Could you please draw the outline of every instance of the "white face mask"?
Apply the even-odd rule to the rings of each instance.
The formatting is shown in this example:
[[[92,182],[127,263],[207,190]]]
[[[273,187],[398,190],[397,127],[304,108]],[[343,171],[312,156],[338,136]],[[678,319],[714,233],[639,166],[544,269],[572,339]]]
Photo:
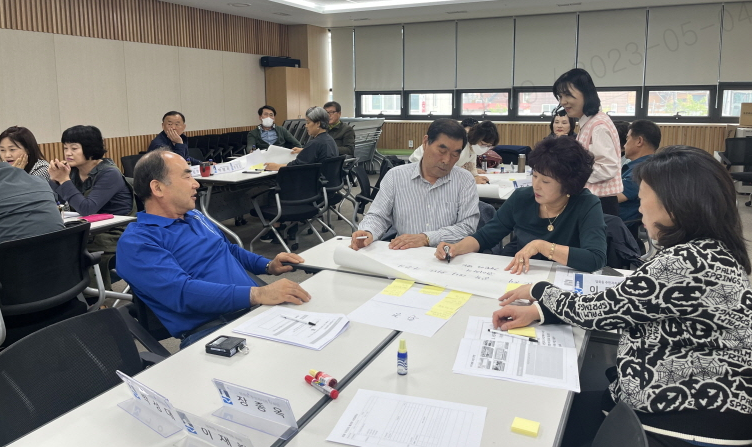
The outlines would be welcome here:
[[[270,117],[267,117],[262,119],[262,126],[265,127],[269,128],[270,127],[274,124],[274,119]]]
[[[481,155],[488,151],[489,149],[488,147],[482,146],[476,144],[471,146],[471,149],[475,155]]]

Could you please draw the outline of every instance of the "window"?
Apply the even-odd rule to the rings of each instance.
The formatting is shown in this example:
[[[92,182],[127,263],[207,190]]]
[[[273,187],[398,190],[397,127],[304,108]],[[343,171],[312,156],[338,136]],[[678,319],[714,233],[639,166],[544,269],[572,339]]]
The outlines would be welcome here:
[[[598,89],[598,95],[601,101],[601,107],[604,113],[614,116],[635,116],[637,107],[637,90],[623,91],[614,91],[602,89]]]
[[[413,92],[408,95],[408,103],[409,107],[408,112],[409,115],[420,115],[449,116],[453,116],[453,94],[448,92],[446,93],[425,93]]]
[[[401,95],[398,93],[361,93],[359,97],[358,105],[360,106],[358,115],[360,116],[364,115],[369,116],[380,115],[388,115],[397,116],[401,115]]]
[[[522,91],[517,94],[517,116],[550,116],[553,111],[558,105],[558,101],[552,94],[551,89],[547,89],[546,91]]]
[[[648,92],[646,108],[647,116],[684,116],[690,116],[707,117],[710,113],[710,90],[650,90]]]
[[[500,92],[463,92],[460,96],[460,116],[480,116],[485,115],[489,117],[496,116],[505,116],[509,114],[509,93],[505,91]]]
[[[723,89],[722,94],[722,104],[721,117],[740,117],[741,103],[748,103],[752,102],[752,88],[748,89],[736,88],[731,88]]]

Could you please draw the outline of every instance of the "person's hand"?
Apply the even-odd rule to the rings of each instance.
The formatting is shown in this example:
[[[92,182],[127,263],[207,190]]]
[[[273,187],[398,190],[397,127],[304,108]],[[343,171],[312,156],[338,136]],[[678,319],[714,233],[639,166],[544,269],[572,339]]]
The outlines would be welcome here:
[[[183,141],[179,133],[174,129],[167,129],[166,128],[165,133],[170,140],[175,144],[181,144],[184,142]]]
[[[490,183],[489,179],[487,177],[478,175],[480,176],[475,176],[475,183],[478,184],[486,184]]]
[[[277,255],[271,262],[269,265],[269,273],[276,276],[293,270],[293,267],[288,265],[284,265],[281,263],[287,262],[297,264],[305,262],[303,258],[298,255],[294,253],[290,253],[282,252]]]
[[[299,284],[287,279],[281,279],[266,286],[260,287],[252,287],[250,300],[252,305],[258,304],[267,305],[274,305],[287,302],[295,304],[302,304],[309,301],[311,297]]]
[[[282,165],[277,163],[265,163],[264,166],[265,166],[265,170],[270,171],[279,171],[280,167],[282,167]]]
[[[304,149],[300,147],[295,147],[291,149],[291,153],[293,154],[297,154],[301,152]]]
[[[70,180],[70,177],[69,177],[71,169],[65,162],[62,162],[57,159],[51,161],[48,171],[50,179],[60,184],[64,183],[66,181]]]
[[[540,319],[540,316],[536,307],[534,306],[506,306],[493,313],[492,320],[494,327],[503,330],[507,330],[521,327],[525,327]]]
[[[515,255],[513,259],[505,269],[505,271],[510,271],[510,273],[515,274],[527,273],[530,268],[530,258],[541,252],[538,250],[538,240],[534,240],[529,243],[519,251]]]
[[[506,293],[499,298],[500,306],[505,306],[513,303],[518,300],[525,300],[529,302],[533,302],[537,300],[531,296],[530,290],[531,292],[532,285],[523,285],[517,288]]]
[[[399,236],[391,241],[389,245],[389,249],[398,250],[402,250],[412,248],[422,247],[427,246],[427,240],[426,235],[421,233],[422,234],[404,234]]]
[[[442,260],[446,260],[446,254],[443,247],[449,247],[449,254],[452,259],[456,256],[455,252],[455,248],[457,244],[448,244],[444,242],[440,242],[438,245],[436,250],[434,254],[437,259]]]
[[[476,170],[478,174],[487,174],[487,171],[486,171],[482,169],[478,169]]]
[[[27,163],[28,163],[28,156],[25,152],[24,154],[13,162],[12,166],[18,168],[23,169],[25,168]]]
[[[362,248],[369,246],[373,241],[373,236],[370,232],[362,230],[358,230],[352,234],[350,249],[351,248],[356,251]],[[365,237],[365,239],[358,239],[362,237]]]

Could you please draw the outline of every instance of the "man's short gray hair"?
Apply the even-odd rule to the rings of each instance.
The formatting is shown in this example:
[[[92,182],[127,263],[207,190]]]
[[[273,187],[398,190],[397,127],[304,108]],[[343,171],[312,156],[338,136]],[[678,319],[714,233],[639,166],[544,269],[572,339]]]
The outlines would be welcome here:
[[[315,106],[307,109],[305,116],[313,122],[318,123],[322,129],[329,129],[329,116],[325,109],[321,107]]]
[[[134,193],[144,202],[153,196],[150,185],[152,180],[156,180],[168,185],[168,168],[162,155],[166,152],[172,152],[168,147],[161,147],[149,152],[139,159],[135,166],[134,171],[133,185]]]

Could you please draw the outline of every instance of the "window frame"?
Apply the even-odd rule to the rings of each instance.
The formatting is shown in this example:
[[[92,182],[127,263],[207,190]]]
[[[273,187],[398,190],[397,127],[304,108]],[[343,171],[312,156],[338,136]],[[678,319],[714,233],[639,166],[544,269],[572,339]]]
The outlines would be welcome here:
[[[643,90],[642,103],[642,114],[639,118],[635,116],[635,119],[646,119],[658,123],[708,123],[719,122],[718,117],[718,109],[716,101],[717,97],[717,85],[666,85],[664,86],[645,86]],[[708,99],[708,115],[704,116],[682,116],[678,118],[671,116],[653,116],[648,114],[648,101],[650,92],[657,91],[672,91],[675,90],[683,91],[696,90],[706,90],[709,92]]]
[[[459,120],[467,118],[474,118],[480,121],[488,120],[493,121],[506,121],[512,119],[512,88],[500,88],[498,89],[456,89],[454,101],[455,105],[454,110],[454,116]],[[507,115],[489,115],[483,118],[483,115],[462,115],[462,95],[467,93],[507,93],[508,102],[507,105]]]
[[[599,98],[601,92],[635,92],[635,97],[636,101],[635,106],[635,111],[634,115],[630,115],[614,114],[609,116],[613,119],[631,122],[638,119],[642,119],[644,111],[642,105],[644,104],[642,90],[642,86],[629,86],[627,87],[624,86],[620,87],[596,87],[597,92],[599,93]],[[604,102],[601,98],[601,108]]]
[[[456,115],[456,98],[454,89],[450,90],[446,89],[444,90],[404,90],[403,101],[403,115],[405,120],[432,120],[440,118],[450,118],[454,119]],[[409,105],[411,94],[450,94],[452,102],[451,113],[447,115],[445,114],[437,114],[433,115],[429,118],[428,114],[410,114]]]
[[[403,92],[400,90],[392,90],[388,91],[355,91],[355,117],[376,118],[396,119],[400,120],[404,119],[405,106]],[[392,95],[400,97],[400,114],[384,114],[380,116],[377,114],[364,114],[362,110],[362,97],[367,95]]]
[[[723,101],[724,94],[726,90],[752,90],[752,83],[748,82],[721,82],[718,86],[717,101],[716,99],[717,111],[716,121],[722,123],[732,123],[738,124],[740,117],[730,116],[732,117],[725,117],[721,114],[724,106]]]
[[[537,115],[519,115],[519,95],[526,93],[543,93],[552,94],[553,86],[521,86],[512,88],[512,95],[510,95],[510,110],[509,121],[520,121],[543,122],[550,122],[552,115],[553,114],[544,112],[543,114]]]

